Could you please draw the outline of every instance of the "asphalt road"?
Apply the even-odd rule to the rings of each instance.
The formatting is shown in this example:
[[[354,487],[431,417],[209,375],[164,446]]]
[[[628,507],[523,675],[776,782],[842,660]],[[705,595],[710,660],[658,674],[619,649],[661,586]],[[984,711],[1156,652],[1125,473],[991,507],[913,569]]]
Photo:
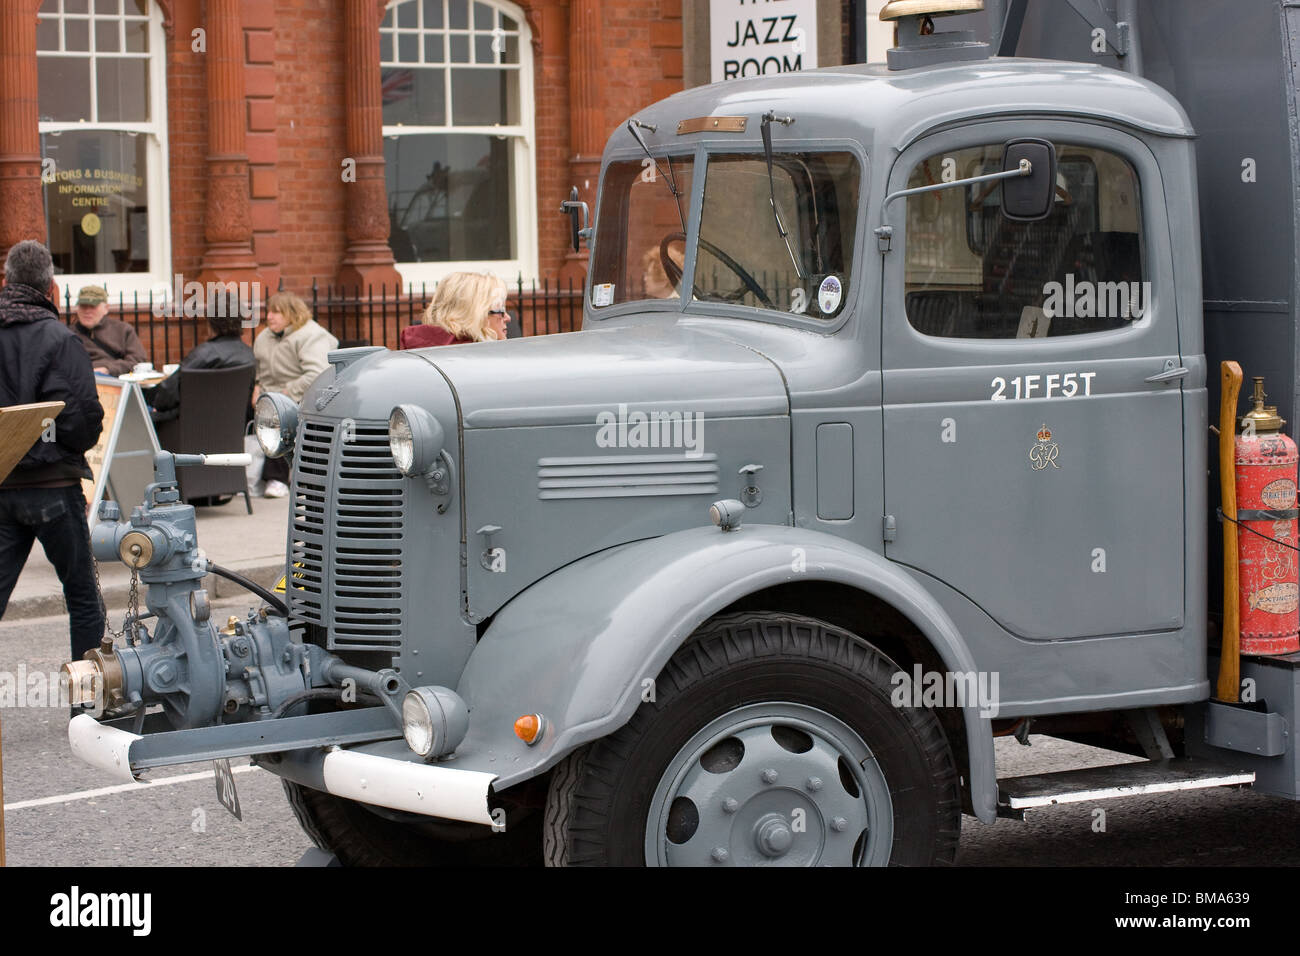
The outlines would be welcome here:
[[[3,740],[6,847],[10,866],[232,865],[285,866],[294,864],[311,845],[288,809],[278,778],[254,767],[235,773],[244,819],[238,822],[219,805],[209,765],[161,770],[152,785],[117,786],[71,756],[66,739],[66,708],[5,706],[0,711]],[[1042,809],[1024,822],[1000,820],[990,827],[965,817],[958,861],[963,866],[1251,866],[1300,864],[1300,804],[1238,790],[1223,789],[1112,800],[1099,805],[1105,812],[1105,831],[1097,831],[1093,804]],[[65,617],[0,623],[0,673],[55,674],[68,651]],[[1120,762],[1122,756],[1050,738],[1033,735],[1027,749],[1009,738],[998,740],[999,773],[1004,776]]]

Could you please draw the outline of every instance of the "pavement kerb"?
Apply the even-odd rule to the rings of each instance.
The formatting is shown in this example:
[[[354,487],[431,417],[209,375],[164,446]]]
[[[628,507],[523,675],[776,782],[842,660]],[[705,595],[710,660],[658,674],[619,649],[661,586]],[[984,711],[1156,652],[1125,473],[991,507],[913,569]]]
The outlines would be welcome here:
[[[3,620],[7,621],[67,614],[66,605],[61,590],[48,594],[12,598],[5,612]],[[221,565],[268,588],[274,585],[284,573],[284,561],[243,564],[237,562]],[[211,598],[224,598],[247,594],[251,604],[259,604],[261,599],[231,581],[210,574],[205,576],[203,583]],[[111,623],[124,613],[129,593],[129,582],[103,584],[102,592]],[[145,587],[141,584],[141,601]]]

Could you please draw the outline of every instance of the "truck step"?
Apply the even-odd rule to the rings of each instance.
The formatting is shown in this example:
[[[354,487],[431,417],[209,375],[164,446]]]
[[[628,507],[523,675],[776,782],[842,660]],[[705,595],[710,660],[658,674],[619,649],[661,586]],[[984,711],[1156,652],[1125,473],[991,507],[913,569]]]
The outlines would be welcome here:
[[[1028,810],[1061,804],[1098,801],[1138,795],[1222,787],[1248,786],[1254,782],[1256,774],[1233,765],[1195,758],[1179,758],[1112,765],[999,779],[998,815],[1022,819]]]

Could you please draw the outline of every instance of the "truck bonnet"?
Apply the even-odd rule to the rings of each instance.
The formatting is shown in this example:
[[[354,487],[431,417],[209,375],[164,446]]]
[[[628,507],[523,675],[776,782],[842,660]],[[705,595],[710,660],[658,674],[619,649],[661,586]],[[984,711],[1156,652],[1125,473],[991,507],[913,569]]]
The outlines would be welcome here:
[[[446,620],[455,614],[473,623],[482,622],[522,590],[571,561],[619,544],[707,524],[709,504],[721,498],[738,498],[751,479],[740,472],[748,465],[760,465],[762,498],[748,512],[750,522],[786,523],[790,508],[788,396],[779,370],[764,355],[697,322],[665,319],[661,314],[580,332],[365,356],[336,373],[323,375],[303,402],[303,414],[378,422],[397,404],[416,403],[438,418],[457,474],[457,500],[444,515],[428,507],[423,479],[403,479],[401,546],[408,569],[396,601],[402,620]],[[426,551],[419,574],[412,571],[410,549]],[[406,646],[415,637],[401,628],[388,639]],[[323,488],[324,500],[344,500],[342,493]],[[328,608],[319,623],[339,628]],[[345,467],[329,483],[347,485]],[[444,590],[449,584],[461,592],[457,603]],[[316,404],[332,391],[335,395],[319,412]],[[463,572],[453,549],[464,548]],[[331,541],[347,537],[342,526]],[[378,641],[359,645],[379,650]]]

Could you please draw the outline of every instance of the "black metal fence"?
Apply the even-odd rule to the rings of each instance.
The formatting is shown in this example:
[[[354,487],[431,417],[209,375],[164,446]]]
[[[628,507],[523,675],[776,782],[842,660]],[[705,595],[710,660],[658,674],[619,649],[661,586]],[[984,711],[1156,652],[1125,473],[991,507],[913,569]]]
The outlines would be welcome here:
[[[359,288],[321,287],[314,283],[308,301],[316,321],[328,329],[345,346],[372,344],[396,348],[400,330],[418,323],[437,286],[423,285],[402,290],[369,287],[364,292]],[[506,304],[512,319],[507,331],[511,337],[573,331],[581,327],[583,290],[570,279],[566,282],[549,279],[525,283],[521,276],[510,290]]]
[[[176,362],[211,334],[205,316],[218,307],[223,315],[240,315],[245,327],[245,338],[251,343],[261,323],[263,305],[255,289],[247,285],[213,286],[200,288],[183,287],[180,295],[158,296],[152,293],[110,296],[110,314],[133,325],[155,367]],[[337,338],[342,346],[375,345],[397,348],[401,330],[419,321],[436,288],[436,284],[402,287],[342,287],[314,282],[303,298],[309,304],[314,318]],[[511,337],[573,331],[581,328],[583,289],[572,280],[546,279],[525,281],[520,275],[511,288],[506,306],[512,317],[507,331]],[[75,319],[77,290],[63,289],[63,312],[69,324]]]

